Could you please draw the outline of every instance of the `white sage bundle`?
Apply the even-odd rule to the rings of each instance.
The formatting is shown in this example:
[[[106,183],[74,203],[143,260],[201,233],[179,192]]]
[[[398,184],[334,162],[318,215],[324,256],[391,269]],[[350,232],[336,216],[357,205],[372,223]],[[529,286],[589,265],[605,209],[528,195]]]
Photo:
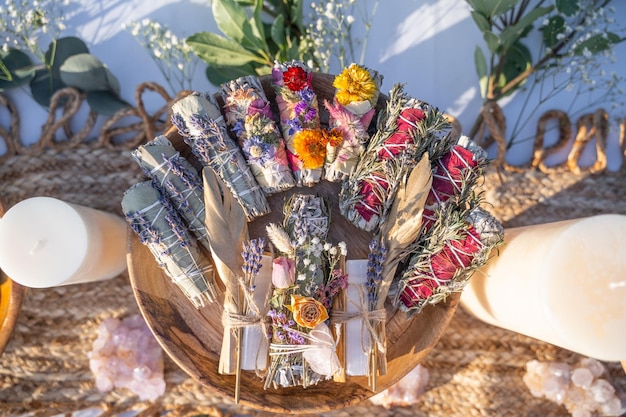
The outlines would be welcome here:
[[[190,232],[195,236],[205,249],[210,250],[209,238],[204,221],[205,217],[204,194],[202,180],[197,171],[172,145],[166,136],[158,136],[152,141],[140,146],[131,153],[133,158],[151,180],[160,193],[168,198],[187,225]]]
[[[250,170],[240,149],[233,139],[229,137],[224,119],[218,105],[212,96],[195,93],[185,97],[172,105],[172,122],[184,140],[191,148],[193,153],[205,167],[210,167],[224,182],[234,197],[242,206],[248,222],[270,212],[270,207],[265,195]]]
[[[161,194],[153,185],[151,181],[145,181],[134,185],[125,192],[121,203],[123,212],[133,232],[137,234],[142,244],[146,245],[155,258],[159,266],[188,298],[197,309],[215,301],[220,293],[215,281],[213,268],[207,257],[202,255],[196,239],[191,235],[180,217],[168,199]]]

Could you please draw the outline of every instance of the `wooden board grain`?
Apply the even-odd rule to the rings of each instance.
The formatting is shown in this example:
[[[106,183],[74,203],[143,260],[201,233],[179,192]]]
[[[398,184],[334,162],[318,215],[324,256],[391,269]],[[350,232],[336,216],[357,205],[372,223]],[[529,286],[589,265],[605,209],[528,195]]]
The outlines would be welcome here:
[[[221,348],[223,328],[221,323],[222,301],[196,310],[180,291],[159,268],[148,248],[141,244],[137,236],[129,229],[128,263],[130,279],[140,310],[165,352],[190,376],[218,394],[232,398],[235,390],[235,376],[218,374],[219,353]],[[438,341],[457,308],[459,297],[458,293],[439,305],[426,307],[421,313],[408,320],[405,314],[387,306],[387,373],[377,378],[378,393],[394,384],[420,363]],[[266,411],[297,414],[329,411],[357,403],[375,394],[368,386],[367,377],[347,377],[345,382],[326,381],[305,389],[298,387],[264,390],[264,381],[250,371],[242,371],[240,403]],[[269,222],[282,223],[284,202],[294,193],[301,193],[323,195],[331,204],[331,226],[328,240],[334,243],[346,241],[348,249],[348,259],[367,259],[372,234],[359,229],[342,217],[337,206],[340,184],[323,181],[312,187],[299,187],[268,197],[271,213],[248,223],[250,238],[266,236],[265,227]],[[320,101],[320,117],[323,126],[327,125],[328,115],[322,104],[324,99],[332,99],[334,92],[332,85],[333,76],[328,74],[314,74],[313,84]],[[166,134],[175,147],[195,165],[198,165],[175,129]],[[270,103],[275,103],[275,95],[269,84],[270,76],[265,76],[260,79]],[[386,97],[381,95],[378,104],[378,109],[385,105]]]
[[[196,310],[182,293],[158,267],[147,247],[141,244],[133,232],[129,230],[129,273],[132,287],[140,309],[149,326],[166,353],[187,373],[193,378],[220,395],[233,398],[236,377],[217,373],[223,328],[221,322],[222,304],[218,302]],[[264,381],[250,371],[243,371],[241,385],[241,404],[268,411],[283,413],[298,413],[323,412],[352,405],[370,397],[374,394],[367,385],[367,377],[347,377],[345,383],[326,381],[305,389],[300,387],[263,390]],[[396,382],[419,364],[437,342],[451,319],[458,304],[458,296],[451,296],[446,303],[426,307],[422,313],[407,321],[404,313],[388,309],[387,331],[388,347],[388,373],[378,378],[378,391],[382,391]]]

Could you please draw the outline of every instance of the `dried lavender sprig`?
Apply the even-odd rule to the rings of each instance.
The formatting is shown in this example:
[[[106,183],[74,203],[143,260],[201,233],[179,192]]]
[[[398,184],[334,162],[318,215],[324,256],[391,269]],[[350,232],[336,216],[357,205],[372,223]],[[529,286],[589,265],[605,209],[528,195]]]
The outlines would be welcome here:
[[[193,153],[199,160],[204,167],[210,167],[226,185],[234,197],[241,205],[248,221],[270,212],[269,204],[264,194],[250,170],[239,147],[228,135],[225,122],[218,105],[212,96],[194,93],[174,103],[172,107],[172,122],[185,141],[191,148]]]
[[[242,247],[242,253],[243,261],[242,271],[251,284],[259,273],[262,266],[261,262],[264,248],[265,248],[265,239],[261,237],[259,238],[250,240],[249,243],[243,242]]]
[[[160,267],[183,292],[196,308],[201,307],[216,300],[220,292],[215,282],[214,272],[211,264],[200,252],[197,241],[188,231],[186,226],[167,198],[160,194],[150,181],[144,181],[133,186],[126,191],[122,199],[122,210],[133,231],[138,234],[141,243],[147,246]]]
[[[374,308],[379,300],[378,290],[383,278],[382,274],[384,265],[386,259],[387,251],[384,240],[374,237],[369,245],[368,261],[367,266],[367,281],[366,286],[368,290],[368,299],[370,308]]]

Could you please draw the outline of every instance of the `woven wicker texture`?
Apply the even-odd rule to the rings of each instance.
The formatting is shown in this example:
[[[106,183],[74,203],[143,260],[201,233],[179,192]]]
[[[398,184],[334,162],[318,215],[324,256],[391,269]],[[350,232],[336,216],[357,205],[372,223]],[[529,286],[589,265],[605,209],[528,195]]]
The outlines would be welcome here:
[[[210,416],[272,416],[270,414],[234,405],[230,399],[216,396],[189,377],[166,357],[166,394],[156,402],[141,402],[130,391],[120,390],[105,394],[99,392],[94,385],[87,358],[100,321],[107,317],[122,317],[139,312],[127,277],[126,273],[109,281],[46,289],[28,289],[15,330],[0,360],[0,416],[28,413],[39,416],[50,416],[94,407],[106,410],[104,416],[113,416],[128,410],[138,410],[142,416],[189,416],[203,414]],[[572,364],[579,359],[578,355],[524,336],[484,324],[459,309],[440,341],[423,363],[430,373],[429,389],[414,406],[386,410],[366,402],[358,406],[321,414],[330,416],[569,416],[564,408],[549,401],[532,397],[522,381],[526,362],[533,359],[565,361]],[[14,129],[0,131],[7,144],[8,153],[0,161],[1,198],[7,209],[20,200],[37,195],[53,196],[68,201],[118,213],[123,192],[142,175],[130,160],[129,149],[164,129],[165,111],[149,116],[135,109],[128,113],[135,121],[111,134],[113,124],[107,126],[96,141],[74,140],[58,142],[45,133],[37,144],[28,148],[21,146]],[[539,223],[600,213],[626,213],[626,179],[623,172],[574,172],[567,166],[556,169],[540,169],[539,162],[521,169],[508,166],[499,155],[497,166],[488,172],[485,184],[486,199],[493,205],[490,209],[507,227]],[[609,371],[609,380],[619,389],[626,390],[626,376],[619,363],[605,363]],[[126,142],[114,143],[120,133],[131,137]]]

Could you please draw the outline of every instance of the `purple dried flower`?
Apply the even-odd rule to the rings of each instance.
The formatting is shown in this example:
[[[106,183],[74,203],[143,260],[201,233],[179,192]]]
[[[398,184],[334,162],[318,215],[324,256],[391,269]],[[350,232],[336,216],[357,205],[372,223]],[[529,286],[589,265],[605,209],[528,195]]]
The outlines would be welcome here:
[[[180,114],[176,113],[177,114],[172,114],[171,119],[172,125],[177,128],[177,130],[180,136],[185,137],[189,136],[189,131],[187,128],[184,118]]]

